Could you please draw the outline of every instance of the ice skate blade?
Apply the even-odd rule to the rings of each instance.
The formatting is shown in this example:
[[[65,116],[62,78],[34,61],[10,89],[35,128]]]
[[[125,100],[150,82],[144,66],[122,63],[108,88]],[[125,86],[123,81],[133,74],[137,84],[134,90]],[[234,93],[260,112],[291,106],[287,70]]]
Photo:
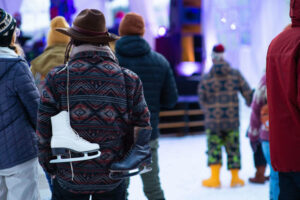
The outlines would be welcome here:
[[[83,157],[69,158],[61,158],[61,155],[57,155],[57,159],[54,159],[49,162],[52,163],[61,163],[72,162],[81,161],[94,159],[98,157],[100,157],[101,153],[99,150],[96,155],[92,155],[90,156],[89,157],[88,152],[84,152],[84,156]]]
[[[143,174],[148,172],[152,170],[152,168],[148,166],[143,166],[142,168],[138,168],[130,170],[110,170],[109,177],[114,180],[117,180],[126,178],[140,174]]]

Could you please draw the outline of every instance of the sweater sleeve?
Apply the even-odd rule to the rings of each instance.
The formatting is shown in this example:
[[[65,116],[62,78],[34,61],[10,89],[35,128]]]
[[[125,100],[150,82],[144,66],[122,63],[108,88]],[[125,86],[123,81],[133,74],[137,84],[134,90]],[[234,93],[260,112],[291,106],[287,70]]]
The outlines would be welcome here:
[[[144,127],[150,126],[150,112],[146,103],[144,96],[142,83],[138,76],[133,72],[127,69],[123,69],[125,73],[125,79],[127,90],[128,99],[129,99],[131,106],[131,120],[133,124],[131,125],[135,126]]]
[[[251,113],[250,122],[250,126],[248,131],[248,135],[251,141],[257,141],[259,138],[260,128],[261,126],[260,113],[262,105],[262,102],[257,101],[257,99],[254,99],[251,105],[252,110]]]
[[[33,79],[33,77],[29,69],[29,68],[25,62],[21,61],[16,68],[16,72],[14,78],[14,86],[17,94],[29,117],[31,123],[34,128],[35,129],[36,129],[37,119],[37,113],[39,101],[39,93]]]
[[[49,163],[50,160],[52,155],[51,152],[51,145],[50,145],[52,134],[51,117],[58,113],[57,102],[55,96],[56,92],[55,91],[53,80],[53,75],[52,70],[48,75],[45,80],[45,82],[42,86],[42,91],[39,109],[38,112],[37,130],[37,134],[39,138],[38,146],[39,148],[39,161],[44,170],[51,174],[55,174],[55,165]]]
[[[252,99],[253,95],[253,91],[250,87],[248,83],[239,71],[238,70],[239,81],[239,85],[240,91],[243,97],[245,98],[247,106],[250,106],[251,104]]]
[[[178,93],[176,84],[173,73],[170,66],[169,65],[169,64],[166,60],[166,64],[167,71],[165,75],[162,89],[161,94],[160,101],[161,107],[169,108],[169,109],[174,107],[177,102],[178,98]]]

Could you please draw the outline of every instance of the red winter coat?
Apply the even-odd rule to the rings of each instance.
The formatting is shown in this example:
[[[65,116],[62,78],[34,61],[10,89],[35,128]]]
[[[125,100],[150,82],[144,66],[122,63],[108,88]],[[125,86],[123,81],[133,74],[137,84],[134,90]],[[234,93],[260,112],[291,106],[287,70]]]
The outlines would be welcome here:
[[[276,37],[271,43],[268,50],[267,59],[267,84],[270,124],[270,142],[271,160],[273,168],[277,171],[284,172],[300,172],[300,91],[300,0],[291,0],[290,7],[290,16],[292,19],[292,26],[287,28]]]

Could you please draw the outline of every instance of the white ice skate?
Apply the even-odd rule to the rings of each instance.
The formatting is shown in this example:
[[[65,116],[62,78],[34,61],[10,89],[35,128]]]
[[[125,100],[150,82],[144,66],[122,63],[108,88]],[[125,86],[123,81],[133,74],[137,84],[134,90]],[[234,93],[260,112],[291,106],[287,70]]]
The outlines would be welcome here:
[[[69,114],[67,111],[63,111],[58,114],[52,117],[51,116],[52,129],[52,133],[51,146],[53,155],[57,156],[57,159],[51,160],[50,163],[55,163],[70,162],[87,160],[96,158],[100,156],[99,145],[95,143],[91,143],[85,140],[78,135],[71,127],[70,122]],[[62,155],[67,154],[69,150],[76,153],[80,153],[84,154],[83,157],[66,158],[62,158]],[[94,155],[88,155],[92,153]]]

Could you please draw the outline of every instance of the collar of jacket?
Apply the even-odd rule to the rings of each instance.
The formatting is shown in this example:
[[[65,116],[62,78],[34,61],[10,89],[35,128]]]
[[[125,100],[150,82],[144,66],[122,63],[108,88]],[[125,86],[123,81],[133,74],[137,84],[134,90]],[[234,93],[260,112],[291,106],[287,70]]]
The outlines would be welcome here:
[[[148,54],[151,50],[151,48],[147,42],[143,37],[135,35],[131,35],[129,36],[123,36],[118,40],[117,40],[115,49],[117,54],[127,57],[133,57],[142,56]]]
[[[17,58],[18,56],[15,52],[15,51],[7,47],[0,47],[0,58]]]
[[[118,61],[115,55],[112,51],[109,46],[97,46],[86,44],[85,45],[75,46],[72,47],[72,50],[70,54],[70,62],[73,60],[85,57],[92,57],[97,56],[104,57],[108,58],[117,63],[118,63]]]

